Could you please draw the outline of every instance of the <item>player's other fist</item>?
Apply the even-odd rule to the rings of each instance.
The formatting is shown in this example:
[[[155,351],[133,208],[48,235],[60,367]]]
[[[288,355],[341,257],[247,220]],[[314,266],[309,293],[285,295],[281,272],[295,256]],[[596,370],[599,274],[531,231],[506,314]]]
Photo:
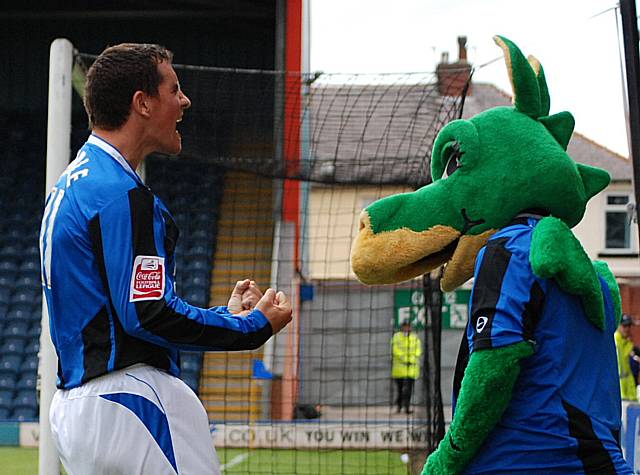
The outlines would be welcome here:
[[[238,314],[242,312],[243,308],[242,302],[243,298],[243,295],[249,288],[252,282],[248,279],[237,281],[237,282],[233,290],[227,305],[228,311],[234,314]]]
[[[292,319],[292,306],[285,294],[281,291],[276,293],[274,289],[269,288],[264,294],[257,304],[255,308],[263,313],[269,321],[272,327],[273,334],[277,333],[285,327]]]

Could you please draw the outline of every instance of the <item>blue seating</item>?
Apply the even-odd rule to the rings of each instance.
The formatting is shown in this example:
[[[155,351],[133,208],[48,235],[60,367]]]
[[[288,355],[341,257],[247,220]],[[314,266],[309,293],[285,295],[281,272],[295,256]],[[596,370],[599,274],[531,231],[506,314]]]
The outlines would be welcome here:
[[[194,247],[189,248],[186,253],[186,257],[190,259],[198,258],[203,259],[208,259],[212,256],[209,248],[205,246],[197,245],[192,246]]]
[[[20,290],[24,289],[33,290],[39,290],[40,286],[40,280],[35,278],[31,275],[24,275],[17,278],[15,282],[14,287],[16,290],[20,289]]]
[[[7,390],[13,392],[16,386],[16,379],[14,374],[4,373],[0,373],[0,390]]]
[[[198,373],[201,367],[200,358],[197,354],[195,355],[185,353],[181,353],[181,370],[186,373]]]
[[[23,407],[37,407],[38,404],[35,391],[31,389],[24,389],[18,391],[13,401],[14,408]]]
[[[25,321],[13,321],[8,323],[5,327],[3,331],[5,338],[18,338],[27,339],[29,335],[28,330],[28,323]]]
[[[17,375],[19,372],[22,357],[15,355],[5,355],[0,358],[0,373],[10,374]]]
[[[8,244],[0,248],[0,259],[5,260],[12,260],[17,261],[21,259],[22,255],[20,246],[13,244]]]
[[[25,357],[20,367],[20,371],[22,374],[34,372],[37,372],[39,361],[37,354],[32,354]],[[26,351],[25,349],[25,354],[27,354]]]
[[[22,375],[16,384],[16,390],[21,391],[27,390],[34,391],[36,387],[37,377],[37,373],[28,373]]]
[[[11,408],[13,405],[13,392],[12,390],[0,389],[0,407],[4,407]]]
[[[10,275],[2,273],[0,273],[0,288],[5,288],[10,290],[12,289],[14,285],[15,279],[14,275]]]
[[[41,326],[40,321],[35,321],[32,325],[29,330],[27,336],[27,338],[31,339],[35,338],[39,338],[41,331]]]
[[[29,258],[25,260],[24,260],[20,266],[19,265],[19,270],[22,271],[30,271],[39,270],[39,262],[40,261],[35,258]]]
[[[0,288],[0,304],[4,304],[7,305],[11,303],[11,292],[9,288],[1,287]]]
[[[0,420],[4,420],[9,419],[10,413],[11,415],[11,410],[5,407],[0,407]]]
[[[17,263],[12,260],[10,260],[0,259],[0,273],[1,273],[5,275],[14,275],[18,272],[18,267]]]
[[[193,273],[184,278],[182,284],[185,289],[196,288],[200,288],[207,289],[209,282],[209,278],[207,274],[203,273]]]
[[[208,261],[204,259],[198,259],[194,259],[189,261],[184,270],[188,273],[202,271],[210,271],[210,265]]]
[[[17,355],[21,357],[23,355],[24,351],[25,344],[24,340],[20,339],[8,338],[0,347],[0,355]]]
[[[209,295],[207,291],[200,289],[192,289],[184,294],[184,299],[191,304],[197,306],[204,307],[208,306]]]
[[[22,306],[12,306],[7,313],[5,318],[7,323],[15,321],[23,321],[27,322],[31,320],[31,310],[28,310]]]
[[[35,420],[38,416],[38,410],[37,405],[33,407],[20,407],[15,409],[10,417],[19,421],[26,421]]]
[[[36,355],[36,357],[40,347],[39,340],[39,338],[32,338],[28,340],[24,350],[25,355]]]

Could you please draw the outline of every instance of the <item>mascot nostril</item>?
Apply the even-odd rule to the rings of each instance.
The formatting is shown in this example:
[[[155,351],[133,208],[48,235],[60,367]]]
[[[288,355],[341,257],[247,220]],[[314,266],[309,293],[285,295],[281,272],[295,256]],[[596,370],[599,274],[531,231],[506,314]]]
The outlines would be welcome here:
[[[550,101],[544,71],[535,57],[526,58],[514,43],[497,35],[494,42],[502,48],[514,95],[513,106],[492,108],[466,120],[454,120],[441,130],[434,143],[431,167],[433,183],[412,193],[388,197],[370,205],[362,215],[359,232],[352,249],[352,268],[361,281],[369,284],[402,282],[444,265],[441,287],[448,292],[474,277],[468,323],[454,377],[454,412],[450,428],[436,451],[428,457],[423,474],[451,475],[456,474],[632,474],[622,455],[619,443],[621,404],[614,334],[621,317],[621,298],[615,278],[604,262],[592,262],[571,230],[582,218],[588,200],[608,186],[610,179],[606,171],[575,162],[566,152],[575,121],[568,111],[549,115]]]

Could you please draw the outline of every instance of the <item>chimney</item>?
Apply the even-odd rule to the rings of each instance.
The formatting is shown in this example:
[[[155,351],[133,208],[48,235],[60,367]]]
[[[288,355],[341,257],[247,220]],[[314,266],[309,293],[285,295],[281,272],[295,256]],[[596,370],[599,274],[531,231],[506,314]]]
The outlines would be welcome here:
[[[448,63],[448,52],[442,52],[441,60],[436,69],[439,91],[441,95],[446,96],[460,97],[463,93],[471,74],[471,65],[467,62],[466,36],[460,36],[457,38],[458,44],[458,60],[453,63]],[[471,95],[471,83],[467,90],[467,95]]]

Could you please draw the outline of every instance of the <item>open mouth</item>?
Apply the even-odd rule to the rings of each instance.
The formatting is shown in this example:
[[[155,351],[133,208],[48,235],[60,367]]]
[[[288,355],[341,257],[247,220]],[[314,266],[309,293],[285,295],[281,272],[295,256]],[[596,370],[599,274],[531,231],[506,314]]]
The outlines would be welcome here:
[[[460,238],[456,238],[441,250],[421,258],[411,265],[414,266],[419,266],[433,262],[440,262],[443,264],[451,260],[460,241]]]
[[[436,225],[424,231],[418,232],[405,228],[373,234],[368,214],[363,213],[361,220],[361,229],[353,245],[351,259],[352,269],[360,281],[368,285],[398,283],[424,274],[446,264],[440,285],[444,291],[451,291],[472,277],[477,254],[495,230],[488,230],[478,235],[466,235],[450,226]]]

